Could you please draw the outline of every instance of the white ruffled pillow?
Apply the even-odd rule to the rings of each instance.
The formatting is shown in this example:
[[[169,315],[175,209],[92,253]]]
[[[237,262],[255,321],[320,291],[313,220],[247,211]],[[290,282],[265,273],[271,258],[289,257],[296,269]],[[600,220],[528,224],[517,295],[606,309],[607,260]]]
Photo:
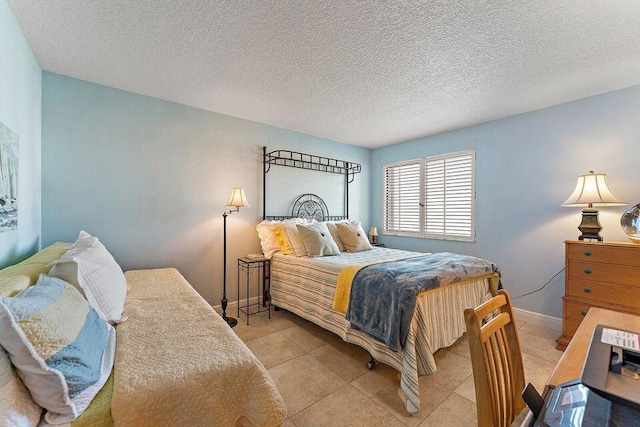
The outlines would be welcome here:
[[[287,233],[287,237],[291,245],[293,252],[298,256],[306,255],[306,251],[302,242],[297,232],[296,224],[305,224],[309,221],[299,218],[293,218],[282,221],[276,220],[264,220],[256,226],[263,254],[269,259],[276,253],[281,251],[281,245],[272,227],[274,225],[281,225],[285,227]]]
[[[122,315],[127,291],[127,284],[122,270],[111,255],[98,239],[81,230],[79,237],[69,250],[59,259],[51,263],[46,267],[51,268],[49,275],[62,279],[76,287],[103,319],[113,324],[126,320]]]
[[[263,254],[268,258],[270,258],[276,253],[280,250],[280,245],[276,236],[271,227],[273,225],[282,222],[280,221],[275,221],[265,220],[257,224],[256,228],[260,242]]]

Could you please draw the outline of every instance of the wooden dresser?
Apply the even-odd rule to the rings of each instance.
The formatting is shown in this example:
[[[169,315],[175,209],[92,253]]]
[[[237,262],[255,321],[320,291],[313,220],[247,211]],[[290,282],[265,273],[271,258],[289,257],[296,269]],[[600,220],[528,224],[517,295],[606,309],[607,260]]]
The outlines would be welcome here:
[[[640,315],[640,244],[621,242],[597,242],[565,241],[565,295],[563,299],[563,335],[556,340],[558,349],[564,350],[570,341],[585,315],[590,307],[598,307],[616,311]]]

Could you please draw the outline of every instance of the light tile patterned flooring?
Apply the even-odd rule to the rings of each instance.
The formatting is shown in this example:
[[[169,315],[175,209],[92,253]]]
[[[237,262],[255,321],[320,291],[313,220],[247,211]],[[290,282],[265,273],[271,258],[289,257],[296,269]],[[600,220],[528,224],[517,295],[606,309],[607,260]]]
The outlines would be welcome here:
[[[354,426],[476,426],[475,393],[467,339],[465,335],[449,348],[439,350],[435,355],[438,371],[435,375],[420,377],[421,411],[410,416],[405,410],[399,387],[399,372],[379,362],[373,371],[366,370],[365,364],[369,359],[368,353],[360,347],[343,342],[339,337],[285,310],[273,312],[270,321],[266,313],[250,316],[250,325],[246,326],[246,318],[242,315],[234,331],[248,346],[269,372],[285,401],[289,416],[283,427]],[[527,380],[541,392],[547,379],[562,353],[555,349],[556,332],[523,322],[518,324]]]

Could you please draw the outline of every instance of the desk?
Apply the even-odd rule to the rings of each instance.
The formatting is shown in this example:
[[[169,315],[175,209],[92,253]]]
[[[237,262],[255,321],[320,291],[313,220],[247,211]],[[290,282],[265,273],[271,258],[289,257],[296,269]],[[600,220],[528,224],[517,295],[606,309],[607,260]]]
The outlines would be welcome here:
[[[632,331],[640,331],[640,316],[619,312],[612,311],[595,307],[591,307],[581,323],[553,371],[547,382],[547,386],[554,386],[573,380],[582,376],[582,372],[595,327],[599,324]],[[526,406],[523,411],[514,421],[512,426],[529,426],[532,422],[532,415]]]
[[[592,337],[594,328],[597,324],[601,324],[615,328],[633,331],[640,331],[640,316],[591,307],[583,320],[550,377],[546,384],[554,386],[581,377],[584,364]]]

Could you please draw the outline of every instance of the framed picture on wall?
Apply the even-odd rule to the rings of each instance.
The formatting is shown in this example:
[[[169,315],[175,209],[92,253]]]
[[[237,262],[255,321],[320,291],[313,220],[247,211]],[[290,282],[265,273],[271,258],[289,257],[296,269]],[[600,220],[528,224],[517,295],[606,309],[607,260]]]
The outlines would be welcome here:
[[[0,122],[0,232],[16,230],[18,225],[18,151],[19,139],[17,134]]]

